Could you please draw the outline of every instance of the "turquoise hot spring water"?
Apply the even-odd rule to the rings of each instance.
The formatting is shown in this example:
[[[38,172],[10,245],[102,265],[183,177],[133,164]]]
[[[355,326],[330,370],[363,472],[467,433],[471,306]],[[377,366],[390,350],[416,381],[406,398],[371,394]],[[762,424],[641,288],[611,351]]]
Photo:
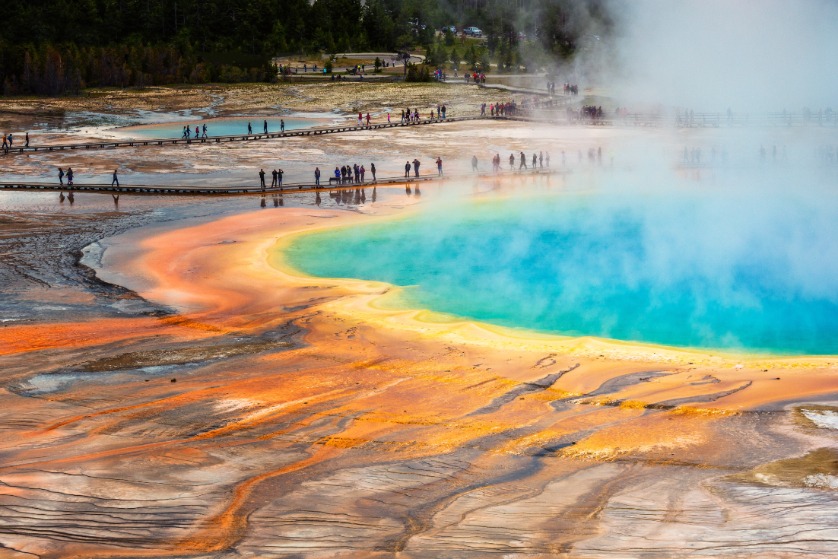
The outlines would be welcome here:
[[[401,304],[499,325],[574,336],[591,336],[674,346],[775,354],[838,354],[838,280],[836,273],[838,223],[831,208],[791,202],[760,207],[748,196],[719,199],[702,194],[624,196],[603,193],[579,195],[551,195],[434,205],[406,217],[299,236],[285,251],[288,264],[312,276],[376,280],[403,287]]]
[[[197,125],[202,132],[202,125],[207,124],[207,137],[235,135],[246,135],[248,122],[250,122],[252,129],[252,134],[257,135],[262,134],[264,130],[264,121],[267,120],[269,133],[279,133],[284,120],[284,131],[290,131],[308,128],[324,123],[319,120],[289,117],[284,119],[256,117],[250,119],[237,117],[235,118],[221,118],[202,120],[185,121],[181,122],[138,126],[123,129],[123,133],[137,137],[159,139],[177,139],[182,137],[184,126],[190,126],[190,137],[194,137],[195,129]]]

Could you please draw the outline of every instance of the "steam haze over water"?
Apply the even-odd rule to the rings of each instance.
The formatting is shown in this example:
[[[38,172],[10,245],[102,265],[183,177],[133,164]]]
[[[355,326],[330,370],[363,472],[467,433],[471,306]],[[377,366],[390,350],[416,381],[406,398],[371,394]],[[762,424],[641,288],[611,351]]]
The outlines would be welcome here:
[[[575,335],[588,335],[671,345],[787,353],[838,353],[838,256],[833,239],[838,238],[835,196],[820,206],[787,196],[785,204],[755,204],[752,192],[733,191],[722,194],[730,184],[717,182],[711,195],[688,184],[670,183],[668,190],[636,184],[640,175],[618,173],[591,194],[547,194],[435,209],[398,222],[316,234],[300,238],[288,253],[292,265],[318,276],[372,279],[407,287],[405,302],[412,307],[425,308],[502,325]],[[766,198],[787,187],[785,173],[763,173],[762,193]]]

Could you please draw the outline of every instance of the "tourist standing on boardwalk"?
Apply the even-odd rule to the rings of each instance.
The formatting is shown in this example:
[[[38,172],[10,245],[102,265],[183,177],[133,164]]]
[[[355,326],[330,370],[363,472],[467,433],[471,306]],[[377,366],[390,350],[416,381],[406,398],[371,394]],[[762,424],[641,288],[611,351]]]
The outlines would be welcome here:
[[[478,160],[476,156],[477,155],[473,155],[472,160],[472,170],[476,172],[478,167]]]
[[[2,140],[2,148],[4,152],[4,153],[8,153],[8,147],[7,137],[5,133],[3,133]]]
[[[29,147],[29,142],[30,142],[28,130],[25,134],[25,143],[24,147]]]
[[[281,128],[281,132],[284,133],[285,129],[284,119],[281,119],[280,128]]]
[[[532,167],[535,171],[537,164],[537,154],[535,153],[533,153],[532,160]]]
[[[62,187],[63,185],[63,179],[65,174],[62,168],[59,167],[58,169],[59,173],[58,171],[59,182]]]
[[[420,162],[418,159],[414,159],[413,162],[414,172],[414,176],[418,178],[419,176],[419,172]]]
[[[247,133],[248,135],[252,135],[252,129],[251,122],[248,122],[247,129]]]
[[[207,138],[207,126],[205,122],[202,127],[203,134],[203,138]]]
[[[266,186],[265,183],[265,173],[263,169],[260,169],[259,175],[260,179],[260,185],[263,190],[264,190]]]
[[[117,169],[114,169],[112,177],[112,181],[111,185],[113,188],[114,184],[118,187],[119,187],[119,183],[117,173]]]
[[[283,177],[284,171],[280,168],[278,169],[277,170],[277,183],[279,188],[282,188]]]
[[[509,159],[509,165],[511,170],[514,170],[514,154],[510,154]]]
[[[365,182],[365,175],[366,171],[364,166],[362,164],[360,167],[360,182],[363,183]]]
[[[405,165],[405,177],[409,177],[410,175],[411,164],[408,160]]]
[[[370,169],[370,171],[372,175],[373,182],[376,182],[376,169],[374,163],[371,162]]]
[[[525,155],[521,150],[520,155],[520,159],[519,170],[522,168],[527,168],[526,157]]]
[[[264,120],[263,123],[264,134],[268,134],[268,125],[267,120]]]
[[[68,186],[73,186],[74,173],[72,169],[68,167],[67,173],[66,174],[68,182]]]
[[[320,180],[321,172],[318,166],[316,168],[314,172],[315,180],[315,186],[319,187],[320,185]]]
[[[272,180],[271,187],[273,187],[277,186],[277,173],[276,169],[273,169],[271,175],[272,173]]]
[[[334,177],[338,184],[342,183],[341,182],[342,174],[340,169],[336,166],[335,170],[334,171]]]
[[[441,178],[442,174],[442,158],[437,156],[436,161],[436,174],[440,176]]]

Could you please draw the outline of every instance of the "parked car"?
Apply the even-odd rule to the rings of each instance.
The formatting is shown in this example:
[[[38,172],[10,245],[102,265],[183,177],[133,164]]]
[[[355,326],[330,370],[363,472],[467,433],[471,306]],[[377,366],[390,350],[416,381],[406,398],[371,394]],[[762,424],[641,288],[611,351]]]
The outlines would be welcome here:
[[[464,28],[463,32],[468,36],[476,37],[480,37],[482,34],[482,30],[476,27],[472,26]]]

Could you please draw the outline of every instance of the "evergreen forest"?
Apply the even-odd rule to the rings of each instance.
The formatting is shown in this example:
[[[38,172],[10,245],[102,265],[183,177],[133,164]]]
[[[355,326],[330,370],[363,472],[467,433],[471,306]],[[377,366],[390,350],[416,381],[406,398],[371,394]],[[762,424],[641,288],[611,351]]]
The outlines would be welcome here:
[[[392,52],[422,50],[433,65],[458,64],[462,53],[451,60],[453,37],[449,27],[477,26],[484,32],[478,47],[470,46],[473,61],[493,62],[497,68],[526,67],[528,61],[538,57],[569,58],[591,38],[592,29],[606,32],[613,25],[603,0],[176,0],[29,0],[5,3],[0,21],[0,80],[3,95],[73,95],[88,87],[136,87],[180,83],[271,81],[278,79],[273,57],[371,51]]]

